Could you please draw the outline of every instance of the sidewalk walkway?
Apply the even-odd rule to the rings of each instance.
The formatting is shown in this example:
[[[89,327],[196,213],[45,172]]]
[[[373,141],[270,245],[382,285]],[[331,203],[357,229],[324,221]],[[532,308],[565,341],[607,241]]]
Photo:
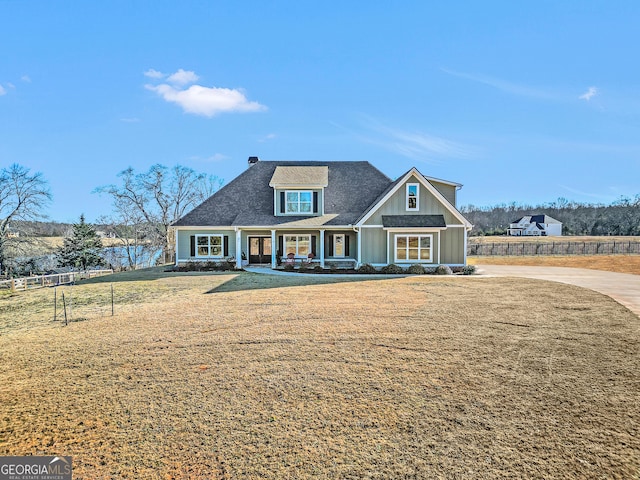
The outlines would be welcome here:
[[[478,273],[486,276],[519,277],[539,279],[575,285],[593,290],[609,296],[623,305],[640,317],[640,275],[627,274],[596,270],[562,267],[530,266],[477,265]]]

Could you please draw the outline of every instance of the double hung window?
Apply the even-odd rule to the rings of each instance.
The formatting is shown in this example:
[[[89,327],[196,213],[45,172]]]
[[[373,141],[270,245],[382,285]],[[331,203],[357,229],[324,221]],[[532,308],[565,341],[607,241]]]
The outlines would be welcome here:
[[[196,256],[201,257],[223,257],[223,235],[196,235]]]
[[[292,253],[297,257],[306,257],[312,252],[311,243],[311,235],[284,235],[284,254],[285,256]]]
[[[313,212],[313,196],[312,191],[287,191],[285,196],[286,202],[286,207],[285,212],[288,214],[297,213],[301,213],[305,214]]]
[[[419,183],[410,183],[406,185],[406,211],[415,211],[419,210]]]

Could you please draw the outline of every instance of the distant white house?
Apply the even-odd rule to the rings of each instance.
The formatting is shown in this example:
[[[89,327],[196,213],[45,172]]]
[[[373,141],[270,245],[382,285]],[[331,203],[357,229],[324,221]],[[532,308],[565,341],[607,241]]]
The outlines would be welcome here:
[[[562,223],[559,221],[547,215],[528,215],[521,218],[510,224],[507,235],[514,236],[562,236]]]

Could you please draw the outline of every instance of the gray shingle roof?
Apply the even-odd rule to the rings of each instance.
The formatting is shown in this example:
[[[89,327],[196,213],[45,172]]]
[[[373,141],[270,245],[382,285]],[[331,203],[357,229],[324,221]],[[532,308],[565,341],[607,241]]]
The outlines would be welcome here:
[[[284,161],[258,161],[200,205],[174,223],[173,226],[260,226],[281,225],[298,221],[311,222],[317,221],[319,225],[352,225],[379,197],[390,186],[391,180],[368,162],[306,162]],[[324,191],[324,217],[307,217],[274,216],[274,195],[269,183],[277,166],[328,166],[328,185]]]
[[[382,220],[384,228],[401,228],[412,227],[416,228],[435,227],[446,227],[446,223],[443,215],[382,215]]]

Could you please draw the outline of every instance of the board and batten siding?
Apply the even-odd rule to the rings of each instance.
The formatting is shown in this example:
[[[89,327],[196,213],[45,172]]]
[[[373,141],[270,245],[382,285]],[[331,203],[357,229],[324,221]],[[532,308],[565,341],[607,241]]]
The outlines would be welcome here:
[[[230,257],[235,256],[236,240],[236,235],[234,230],[225,230],[221,229],[209,230],[205,229],[191,230],[184,230],[178,229],[178,243],[177,260],[185,260],[195,258],[191,256],[191,244],[190,237],[194,235],[220,235],[228,237],[228,252]]]
[[[416,215],[443,214],[447,224],[458,224],[461,222],[445,207],[442,204],[424,185],[420,184],[419,195],[419,211],[406,212],[406,183],[420,183],[416,177],[411,176],[407,182],[399,188],[397,192],[382,205],[365,223],[365,225],[382,225],[382,215],[403,215],[412,214]]]
[[[441,252],[440,261],[442,264],[457,265],[463,265],[465,262],[465,254],[464,233],[465,227],[451,227],[440,232],[440,244]]]
[[[456,206],[456,186],[451,185],[439,182],[433,180],[429,180],[429,183],[437,189],[439,193],[443,195],[453,206]]]
[[[361,231],[361,247],[362,251],[361,258],[361,263],[376,264],[387,264],[387,232],[380,228],[363,228]]]

